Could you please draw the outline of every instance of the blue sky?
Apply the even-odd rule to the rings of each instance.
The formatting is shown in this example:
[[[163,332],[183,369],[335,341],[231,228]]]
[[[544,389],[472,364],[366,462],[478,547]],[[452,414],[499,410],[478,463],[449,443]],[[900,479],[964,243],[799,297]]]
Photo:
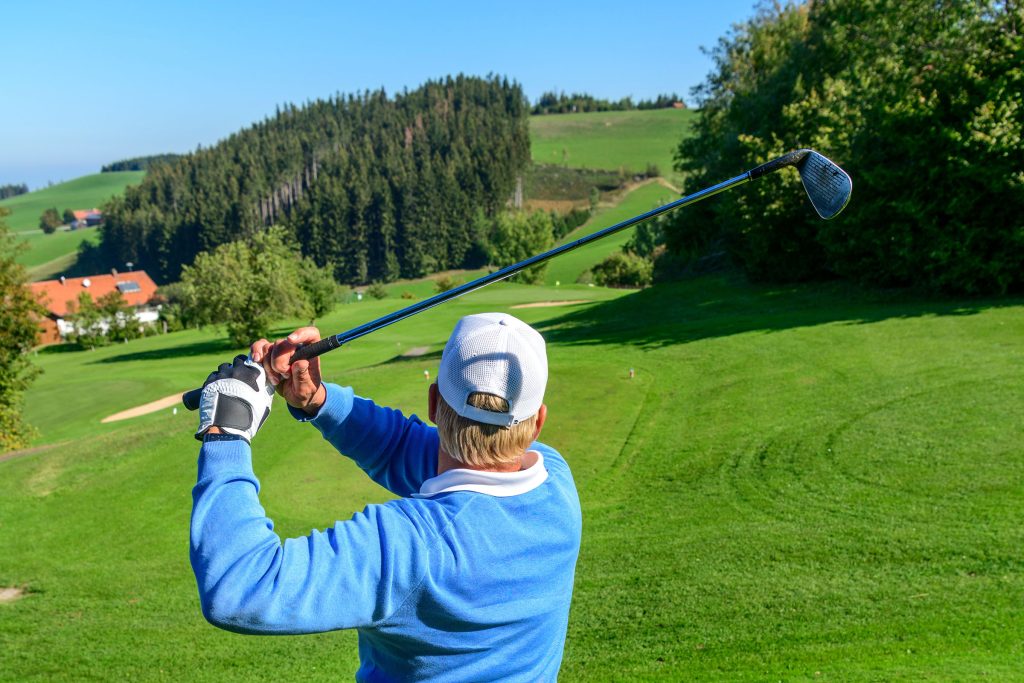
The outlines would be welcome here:
[[[25,181],[33,188],[98,171],[102,164],[126,157],[163,152],[183,152],[212,143],[274,111],[276,105],[383,86],[391,92],[451,73],[502,74],[521,82],[531,102],[548,89],[588,92],[600,97],[645,99],[672,90],[688,97],[690,88],[703,80],[711,65],[699,47],[710,46],[734,24],[753,14],[754,0],[719,0],[715,2],[553,2],[334,2],[303,0],[288,2],[33,2],[5,3],[0,24],[0,62],[5,66],[0,85],[0,184]]]

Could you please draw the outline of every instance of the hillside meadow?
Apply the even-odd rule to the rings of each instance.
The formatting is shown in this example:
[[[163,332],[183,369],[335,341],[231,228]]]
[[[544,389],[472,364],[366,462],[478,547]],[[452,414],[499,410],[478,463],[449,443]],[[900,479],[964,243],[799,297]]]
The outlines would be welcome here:
[[[499,284],[412,318],[323,357],[325,377],[408,412],[424,413],[427,371],[435,378],[440,348],[459,316],[486,310],[509,311],[541,329],[550,345],[549,421],[542,438],[560,450],[573,468],[584,510],[585,527],[561,680],[877,681],[1018,680],[1024,655],[1024,558],[1024,446],[1024,299],[937,301],[834,284],[794,287],[755,286],[730,276],[715,276],[631,293],[590,287]],[[188,519],[198,446],[192,436],[196,415],[168,409],[129,421],[101,424],[103,416],[192,387],[234,351],[215,330],[178,332],[93,351],[42,350],[37,359],[44,373],[27,395],[27,416],[41,431],[34,450],[0,461],[0,586],[20,586],[27,595],[0,607],[0,680],[346,680],[358,665],[353,632],[258,639],[222,632],[204,623],[188,561]],[[283,536],[303,535],[389,496],[280,406],[254,442],[262,502]],[[344,330],[403,305],[395,287],[390,298],[342,305],[320,323],[325,330]],[[584,302],[552,307],[512,308],[520,304],[561,299]],[[426,347],[424,356],[402,356],[414,347]]]
[[[649,163],[655,165],[663,176],[673,176],[673,155],[680,141],[688,132],[696,113],[690,110],[660,109],[656,110],[642,110],[540,115],[530,117],[531,156],[534,162],[579,168],[622,170],[629,173],[644,173]]]
[[[145,174],[144,170],[123,172],[101,173],[84,176],[46,188],[0,201],[0,207],[6,208],[12,212],[4,220],[13,233],[27,244],[29,248],[18,256],[18,262],[27,267],[34,279],[41,279],[54,274],[73,263],[73,257],[80,243],[85,240],[98,240],[97,229],[91,228],[72,231],[62,230],[46,236],[39,228],[40,215],[48,208],[56,208],[61,215],[66,208],[74,210],[97,208],[114,196],[121,194],[126,186],[140,182]]]

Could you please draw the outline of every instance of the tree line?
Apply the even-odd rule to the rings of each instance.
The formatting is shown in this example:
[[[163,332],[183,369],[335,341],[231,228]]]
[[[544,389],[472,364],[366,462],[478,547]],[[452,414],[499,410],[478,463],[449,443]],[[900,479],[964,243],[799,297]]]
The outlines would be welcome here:
[[[28,193],[29,190],[27,184],[23,183],[18,184],[10,184],[0,185],[0,200]]]
[[[101,173],[128,171],[144,171],[149,170],[154,164],[166,164],[175,162],[181,155],[172,153],[161,154],[135,157],[114,162],[101,167]]]
[[[836,220],[820,222],[806,203],[796,172],[775,173],[741,190],[692,207],[666,224],[667,245],[676,257],[690,259],[725,249],[753,278],[790,281],[840,276],[883,286],[905,286],[956,293],[1000,293],[1024,288],[1024,122],[1024,5],[998,0],[935,2],[928,0],[835,0],[762,6],[758,13],[719,41],[711,54],[716,66],[695,93],[701,109],[692,134],[679,145],[677,161],[689,191],[708,186],[793,149],[811,146],[849,170],[855,185],[851,205]]]
[[[685,106],[682,98],[675,93],[667,94],[659,94],[656,98],[634,102],[630,95],[617,100],[600,99],[586,93],[577,93],[567,94],[563,92],[548,91],[543,93],[531,110],[532,115],[560,114],[565,113],[642,110],[670,108],[679,105]]]
[[[390,97],[382,90],[281,107],[274,115],[212,146],[150,168],[143,182],[107,204],[99,246],[84,244],[80,258],[103,268],[131,262],[147,270],[158,282],[175,281],[198,254],[252,235],[270,225],[281,225],[309,258],[343,282],[388,281],[461,266],[483,249],[471,218],[478,209],[491,218],[506,204],[529,157],[528,103],[519,85],[499,77],[479,78],[460,75],[426,83],[419,88]]]

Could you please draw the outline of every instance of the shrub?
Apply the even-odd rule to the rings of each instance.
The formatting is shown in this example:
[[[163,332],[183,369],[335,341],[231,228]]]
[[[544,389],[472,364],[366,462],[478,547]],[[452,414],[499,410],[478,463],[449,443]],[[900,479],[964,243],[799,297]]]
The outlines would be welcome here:
[[[613,253],[603,261],[592,268],[594,282],[599,285],[610,287],[642,287],[650,284],[652,279],[653,265],[651,261],[638,255],[628,252],[617,251]]]
[[[435,281],[435,292],[442,293],[455,288],[462,284],[462,282],[450,276],[445,275],[439,278]]]
[[[381,300],[387,297],[388,293],[386,288],[381,282],[375,282],[368,287],[366,291],[367,295],[375,299]]]

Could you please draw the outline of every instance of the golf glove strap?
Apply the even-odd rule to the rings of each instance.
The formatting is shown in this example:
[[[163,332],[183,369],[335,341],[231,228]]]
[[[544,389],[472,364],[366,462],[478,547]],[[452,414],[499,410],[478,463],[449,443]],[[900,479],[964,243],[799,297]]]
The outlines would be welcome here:
[[[219,427],[224,433],[240,436],[249,442],[269,416],[275,388],[268,383],[263,367],[246,356],[238,354],[231,363],[222,363],[217,370],[210,374],[203,386],[200,402],[200,422],[195,437],[200,441],[211,426]]]

